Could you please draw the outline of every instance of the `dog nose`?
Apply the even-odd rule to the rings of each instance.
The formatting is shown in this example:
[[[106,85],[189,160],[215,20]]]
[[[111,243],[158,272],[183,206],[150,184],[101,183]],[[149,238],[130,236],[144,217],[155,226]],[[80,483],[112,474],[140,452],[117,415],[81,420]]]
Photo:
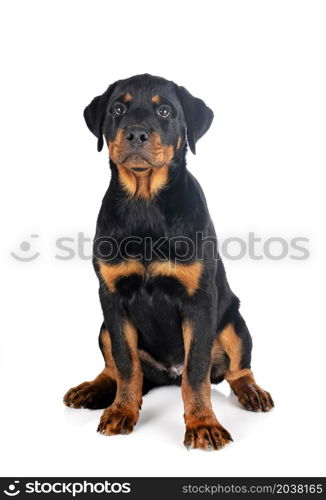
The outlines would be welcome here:
[[[133,127],[129,127],[126,131],[126,138],[129,143],[136,147],[141,146],[147,141],[149,140],[150,135],[146,128],[142,126],[131,126]]]

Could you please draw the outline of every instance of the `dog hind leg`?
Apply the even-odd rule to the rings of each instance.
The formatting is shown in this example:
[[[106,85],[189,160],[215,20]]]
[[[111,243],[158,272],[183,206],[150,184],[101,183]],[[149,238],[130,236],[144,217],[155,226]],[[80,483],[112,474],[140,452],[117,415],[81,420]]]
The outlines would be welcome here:
[[[234,319],[222,330],[214,342],[212,353],[213,363],[214,368],[214,358],[217,359],[226,354],[229,359],[229,363],[224,375],[234,393],[238,398],[239,402],[248,410],[257,412],[260,411],[269,411],[274,405],[271,395],[256,384],[254,376],[251,370],[251,355],[252,343],[250,334],[245,322],[239,312],[237,312]]]

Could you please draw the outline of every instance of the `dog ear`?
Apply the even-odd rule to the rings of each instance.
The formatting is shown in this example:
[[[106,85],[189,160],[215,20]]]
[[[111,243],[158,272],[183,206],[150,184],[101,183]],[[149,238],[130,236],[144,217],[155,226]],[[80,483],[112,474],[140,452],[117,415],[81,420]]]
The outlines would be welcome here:
[[[213,111],[200,99],[193,96],[183,87],[177,85],[177,91],[181,104],[185,118],[187,130],[187,139],[190,149],[194,155],[196,153],[196,143],[208,130],[213,120],[214,116]]]
[[[96,136],[98,140],[97,145],[97,149],[99,152],[102,150],[104,142],[103,141],[103,124],[105,116],[105,113],[108,101],[116,85],[116,83],[110,85],[106,91],[101,95],[94,98],[89,105],[85,108],[84,113],[84,117],[87,125],[90,131]]]

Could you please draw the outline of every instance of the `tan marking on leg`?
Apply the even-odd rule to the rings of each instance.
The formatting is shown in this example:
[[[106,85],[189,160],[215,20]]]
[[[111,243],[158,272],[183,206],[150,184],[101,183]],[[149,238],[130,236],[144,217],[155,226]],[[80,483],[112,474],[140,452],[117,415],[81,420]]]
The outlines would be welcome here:
[[[188,359],[189,352],[193,334],[192,324],[188,321],[184,321],[182,328],[184,346],[185,356],[184,362],[185,366],[186,366]]]
[[[254,379],[252,371],[249,369],[243,369],[232,373],[229,372],[226,377],[226,380],[229,382],[239,379],[241,377],[251,377],[252,381],[254,381]]]
[[[274,405],[273,401],[269,393],[256,384],[254,376],[251,370],[247,368],[241,370],[242,346],[241,338],[236,333],[232,324],[228,324],[215,341],[212,352],[212,356],[216,355],[219,349],[225,351],[229,357],[230,361],[229,369],[226,373],[225,377],[231,388],[238,398],[239,402],[247,409],[251,411],[269,411]]]
[[[93,380],[93,383],[103,387],[103,391],[108,385],[109,380],[110,382],[109,386],[113,385],[110,383],[115,383],[116,381],[115,365],[109,367],[105,367],[101,373]]]
[[[210,367],[208,366],[207,375],[204,381],[195,390],[190,384],[188,378],[187,369],[189,354],[193,337],[193,328],[189,321],[183,322],[183,333],[185,353],[185,366],[182,376],[182,395],[184,403],[184,418],[186,426],[186,431],[184,444],[188,449],[193,448],[198,448],[208,450],[215,449],[219,449],[232,440],[231,436],[222,426],[218,421],[212,409],[211,400]]]
[[[122,400],[123,396],[118,394],[120,387],[120,392],[125,393],[126,391],[121,389],[125,383],[130,389],[129,391],[132,397],[135,397],[141,400],[142,374],[141,366],[139,361],[138,348],[137,350],[138,337],[136,329],[130,321],[125,321],[124,332],[125,339],[130,351],[132,363],[132,375],[130,381],[126,382],[121,378],[119,372],[116,367],[112,354],[112,348],[110,336],[107,330],[103,330],[101,334],[102,351],[105,359],[106,366],[102,373],[105,373],[118,382],[118,390],[116,399]]]
[[[124,260],[117,264],[109,264],[100,260],[98,263],[100,271],[100,275],[106,284],[110,292],[114,293],[116,290],[115,286],[117,281],[121,278],[129,276],[133,274],[144,276],[144,272],[145,272],[143,264],[141,262],[134,260]]]
[[[202,271],[202,262],[197,261],[191,264],[186,264],[174,263],[171,261],[160,261],[150,264],[148,269],[149,273],[153,276],[166,276],[175,278],[182,283],[185,287],[187,291],[190,296],[194,294],[199,287],[200,279]]]
[[[112,348],[111,341],[109,333],[106,329],[103,329],[100,334],[101,338],[101,351],[103,355],[105,363],[105,368],[107,375],[116,380],[116,369],[114,360],[112,354]]]
[[[142,399],[142,392],[143,374],[138,354],[138,334],[134,325],[130,322],[126,320],[124,332],[125,338],[130,351],[132,363],[132,373],[130,381],[126,382],[118,379],[118,383],[117,400],[120,396],[120,399],[126,398],[128,402],[135,402],[135,403],[139,409],[141,407]]]
[[[193,335],[193,329],[191,324],[189,321],[185,321],[183,325],[183,335],[185,354],[184,368],[182,376],[182,391],[185,407],[185,415],[206,411],[212,411],[210,396],[211,391],[209,378],[210,370],[208,370],[208,376],[198,391],[197,391],[195,395],[188,382],[187,370],[188,358]]]
[[[124,327],[124,336],[130,352],[132,369],[130,378],[126,379],[121,376],[118,369],[116,370],[117,382],[117,390],[115,399],[112,405],[106,409],[102,415],[98,429],[102,434],[110,435],[117,434],[126,434],[131,433],[139,417],[139,412],[142,402],[142,396],[143,374],[138,354],[137,347],[138,339],[137,330],[131,322],[126,321]]]
[[[224,360],[225,352],[222,347],[217,338],[216,338],[213,343],[211,355],[212,363],[212,365],[217,364],[222,361]]]
[[[220,350],[226,352],[230,360],[229,368],[225,376],[226,380],[230,382],[231,381],[243,376],[252,376],[252,373],[250,369],[241,369],[242,349],[242,341],[240,337],[236,334],[234,328],[232,324],[228,324],[214,341],[212,353],[214,356]]]

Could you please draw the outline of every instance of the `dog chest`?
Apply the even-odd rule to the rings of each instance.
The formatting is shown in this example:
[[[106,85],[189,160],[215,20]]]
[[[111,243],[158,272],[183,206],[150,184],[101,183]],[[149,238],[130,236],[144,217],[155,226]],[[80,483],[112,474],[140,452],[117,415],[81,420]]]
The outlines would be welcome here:
[[[189,296],[194,295],[199,287],[202,273],[202,261],[186,262],[174,262],[167,260],[152,262],[146,265],[141,260],[121,260],[119,263],[112,263],[99,261],[99,273],[102,279],[111,293],[119,293],[123,295],[129,295],[137,291],[141,288],[145,287],[149,293],[154,287],[162,289],[163,292],[173,294],[180,291],[180,287]]]

